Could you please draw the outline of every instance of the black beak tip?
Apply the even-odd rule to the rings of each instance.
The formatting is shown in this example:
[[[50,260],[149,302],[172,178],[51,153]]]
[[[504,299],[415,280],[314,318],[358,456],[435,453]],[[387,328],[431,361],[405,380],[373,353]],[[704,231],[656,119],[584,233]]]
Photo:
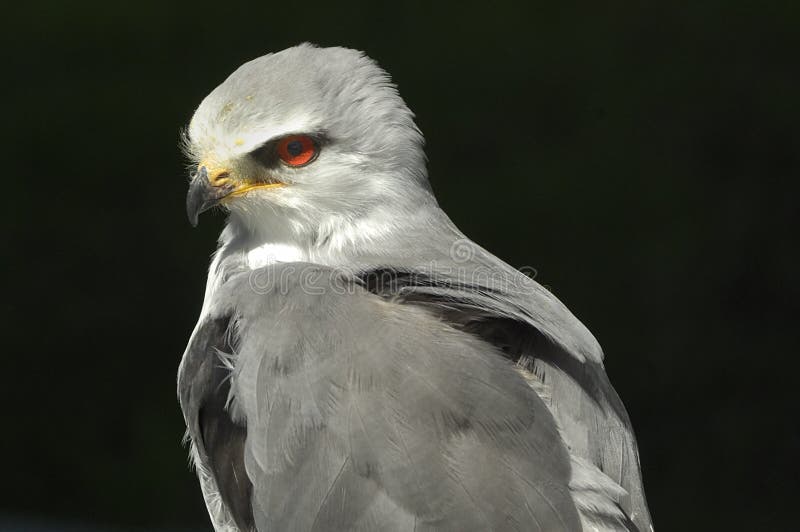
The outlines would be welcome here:
[[[186,199],[186,210],[189,222],[193,227],[197,227],[199,220],[199,215],[208,208],[208,201],[211,194],[212,188],[208,180],[206,167],[204,166],[199,169],[197,174],[193,176]]]
[[[198,194],[190,190],[186,203],[186,211],[189,222],[193,227],[197,227],[199,221],[199,217],[201,210],[201,202],[199,201]]]

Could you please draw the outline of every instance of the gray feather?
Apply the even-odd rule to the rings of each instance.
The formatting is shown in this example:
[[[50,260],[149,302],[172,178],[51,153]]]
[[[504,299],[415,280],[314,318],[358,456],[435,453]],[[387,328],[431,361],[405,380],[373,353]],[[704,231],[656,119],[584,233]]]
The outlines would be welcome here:
[[[235,408],[249,429],[244,456],[248,474],[253,481],[253,509],[258,529],[307,530],[321,526],[316,514],[324,514],[327,530],[358,529],[413,530],[414,522],[419,530],[576,530],[581,525],[569,490],[570,462],[549,410],[519,374],[491,345],[449,326],[419,307],[387,302],[360,288],[340,296],[329,284],[333,270],[318,268],[317,285],[310,287],[291,275],[296,270],[287,265],[270,273],[286,280],[285,294],[260,295],[249,289],[247,276],[233,277],[219,298],[233,303],[221,312],[232,312],[236,322]],[[331,506],[343,492],[351,497],[347,504]]]
[[[561,303],[549,313],[562,313],[560,317],[553,316],[549,335],[542,334],[545,325],[540,322],[545,313],[539,309],[539,317],[524,309],[549,304],[540,297],[540,290],[527,290],[534,282],[495,258],[479,255],[478,262],[448,263],[447,258],[428,263],[422,262],[419,271],[407,266],[400,273],[386,268],[365,271],[361,275],[368,287],[377,294],[410,304],[420,305],[460,329],[480,337],[502,350],[505,356],[533,372],[547,390],[549,406],[571,453],[595,466],[623,489],[618,501],[629,519],[641,531],[651,530],[651,522],[642,487],[635,437],[625,408],[608,380],[602,364],[602,354],[599,350],[589,359],[570,349],[568,342],[558,341],[583,329],[574,325],[564,329],[563,323],[578,322]],[[472,281],[481,279],[475,272],[488,267],[495,272],[504,272],[491,284],[482,285]],[[594,339],[587,330],[584,346],[594,345]],[[421,269],[435,263],[437,271]],[[458,272],[459,278],[447,274],[453,271]],[[549,295],[550,306],[557,299]]]
[[[248,475],[253,482],[253,511],[258,529],[307,530],[320,526],[317,514],[325,514],[325,529],[365,529],[398,525],[397,530],[419,529],[442,530],[577,530],[580,524],[569,490],[570,460],[546,406],[513,367],[489,345],[434,318],[423,309],[383,301],[364,290],[340,296],[324,283],[333,272],[320,270],[321,295],[308,295],[309,287],[285,276],[290,285],[285,296],[255,294],[248,288],[246,276],[233,277],[219,298],[232,304],[219,310],[221,316],[235,316],[235,410],[249,428],[244,457]],[[350,494],[352,510],[343,513],[341,505],[331,506],[341,492]]]

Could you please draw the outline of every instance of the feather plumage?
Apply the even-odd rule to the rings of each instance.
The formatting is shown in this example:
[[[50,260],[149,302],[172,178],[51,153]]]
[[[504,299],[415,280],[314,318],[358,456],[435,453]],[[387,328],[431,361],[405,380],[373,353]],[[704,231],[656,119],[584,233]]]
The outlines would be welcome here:
[[[247,63],[204,100],[188,128],[187,150],[199,160],[226,161],[236,173],[261,172],[247,152],[285,133],[324,132],[327,143],[315,162],[301,169],[270,168],[271,177],[287,185],[275,190],[251,192],[225,204],[231,213],[212,264],[201,316],[184,355],[179,374],[179,395],[209,511],[217,531],[314,530],[462,531],[475,530],[651,530],[631,423],[604,370],[602,349],[586,327],[549,291],[466,238],[440,209],[427,182],[421,134],[385,72],[358,51],[300,46]]]

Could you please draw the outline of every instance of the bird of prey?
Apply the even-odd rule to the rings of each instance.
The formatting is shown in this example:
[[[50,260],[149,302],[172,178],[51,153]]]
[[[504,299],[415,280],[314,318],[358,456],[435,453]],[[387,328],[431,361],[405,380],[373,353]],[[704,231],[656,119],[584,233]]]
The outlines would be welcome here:
[[[637,448],[629,419],[604,370],[602,351],[592,334],[546,289],[466,238],[439,207],[428,182],[422,134],[387,73],[360,51],[304,44],[246,62],[202,101],[189,124],[184,143],[193,168],[187,199],[188,219],[196,225],[200,213],[217,206],[229,213],[211,264],[201,313],[179,367],[178,390],[195,464],[210,516],[216,531],[646,531],[652,529],[641,480]]]

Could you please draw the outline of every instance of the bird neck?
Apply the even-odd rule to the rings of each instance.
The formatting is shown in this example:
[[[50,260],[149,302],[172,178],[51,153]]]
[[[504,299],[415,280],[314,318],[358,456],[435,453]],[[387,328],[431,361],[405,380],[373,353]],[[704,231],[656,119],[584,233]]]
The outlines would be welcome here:
[[[307,262],[336,267],[350,263],[357,256],[381,254],[392,248],[386,243],[424,229],[432,218],[442,217],[449,222],[431,194],[427,192],[415,201],[402,205],[383,203],[376,203],[358,212],[334,213],[318,216],[312,220],[277,210],[265,211],[262,219],[255,223],[252,218],[245,218],[236,213],[231,213],[226,227],[220,237],[219,255],[225,256],[236,255],[241,258],[240,263],[250,269],[255,269],[278,262]]]

